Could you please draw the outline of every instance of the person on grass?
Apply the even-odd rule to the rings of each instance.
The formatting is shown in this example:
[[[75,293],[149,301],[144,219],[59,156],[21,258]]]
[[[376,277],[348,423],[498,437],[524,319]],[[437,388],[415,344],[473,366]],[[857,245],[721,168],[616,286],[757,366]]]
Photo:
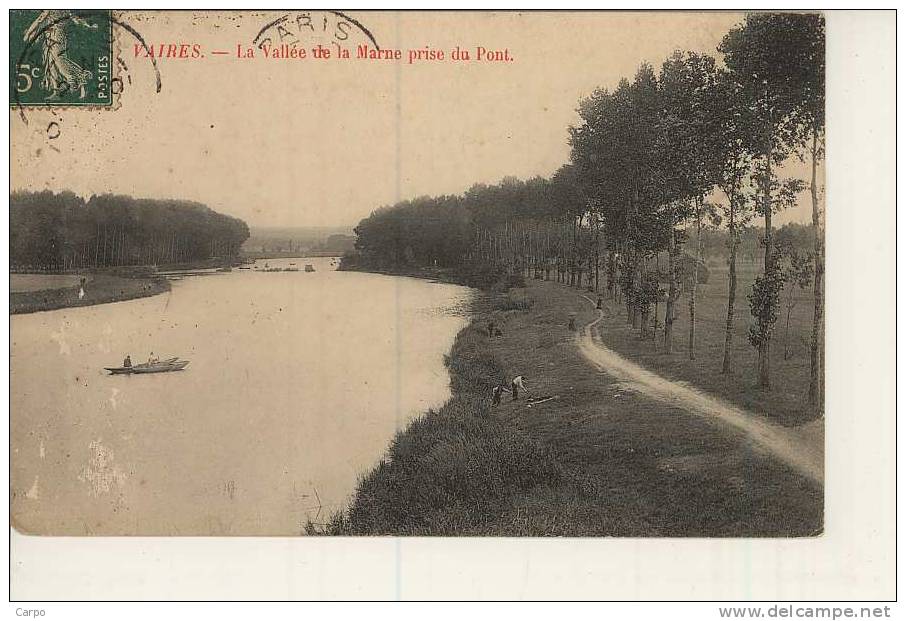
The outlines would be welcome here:
[[[511,383],[512,400],[517,401],[519,397],[520,390],[528,394],[529,392],[525,385],[526,377],[523,375],[519,375],[514,378]]]
[[[502,384],[496,384],[492,390],[492,406],[496,407],[500,405],[503,392],[512,392]]]

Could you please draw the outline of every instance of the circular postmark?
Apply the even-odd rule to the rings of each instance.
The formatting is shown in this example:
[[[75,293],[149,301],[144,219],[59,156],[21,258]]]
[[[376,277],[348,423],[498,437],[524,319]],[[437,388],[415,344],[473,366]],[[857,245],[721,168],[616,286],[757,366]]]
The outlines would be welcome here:
[[[339,11],[327,10],[307,10],[287,13],[263,26],[253,40],[253,45],[260,49],[282,45],[294,47],[304,43],[317,43],[342,45],[350,43],[355,39],[366,40],[376,49],[380,48],[373,34],[362,23],[348,15]]]

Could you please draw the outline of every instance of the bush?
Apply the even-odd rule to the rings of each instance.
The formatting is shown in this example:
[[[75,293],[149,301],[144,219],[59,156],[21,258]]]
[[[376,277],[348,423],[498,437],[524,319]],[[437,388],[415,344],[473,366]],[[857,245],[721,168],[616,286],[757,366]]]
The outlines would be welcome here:
[[[521,273],[517,272],[515,273],[510,273],[504,278],[504,282],[507,288],[525,288],[526,285],[524,277]]]
[[[500,311],[518,311],[527,312],[531,310],[536,300],[529,298],[516,298],[511,295],[506,295],[503,299],[496,301],[494,309]]]
[[[506,266],[475,262],[471,262],[462,266],[456,274],[457,278],[462,284],[476,288],[498,292],[505,292],[512,288],[522,288],[526,287],[524,278],[521,273],[511,273]]]
[[[485,290],[490,290],[500,281],[504,273],[503,269],[497,266],[487,263],[471,262],[463,265],[458,274],[458,278],[464,285]]]

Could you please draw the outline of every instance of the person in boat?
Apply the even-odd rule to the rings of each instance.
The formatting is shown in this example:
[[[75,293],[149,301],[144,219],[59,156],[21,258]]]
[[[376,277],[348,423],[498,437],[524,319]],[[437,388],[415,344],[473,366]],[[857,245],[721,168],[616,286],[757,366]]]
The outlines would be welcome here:
[[[132,363],[130,355],[129,356],[128,353],[123,362],[123,367],[126,368],[130,368],[132,367]]]
[[[151,352],[149,356],[148,364],[154,364],[158,362],[159,360],[157,356],[155,356],[154,352]]]

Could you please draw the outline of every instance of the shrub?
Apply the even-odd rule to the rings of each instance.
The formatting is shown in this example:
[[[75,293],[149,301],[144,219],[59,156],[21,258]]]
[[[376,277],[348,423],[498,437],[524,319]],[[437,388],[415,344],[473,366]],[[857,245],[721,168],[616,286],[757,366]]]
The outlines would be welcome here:
[[[531,298],[517,298],[507,294],[504,298],[497,301],[494,306],[495,310],[502,311],[518,311],[527,312],[531,310],[534,305],[535,300]]]

